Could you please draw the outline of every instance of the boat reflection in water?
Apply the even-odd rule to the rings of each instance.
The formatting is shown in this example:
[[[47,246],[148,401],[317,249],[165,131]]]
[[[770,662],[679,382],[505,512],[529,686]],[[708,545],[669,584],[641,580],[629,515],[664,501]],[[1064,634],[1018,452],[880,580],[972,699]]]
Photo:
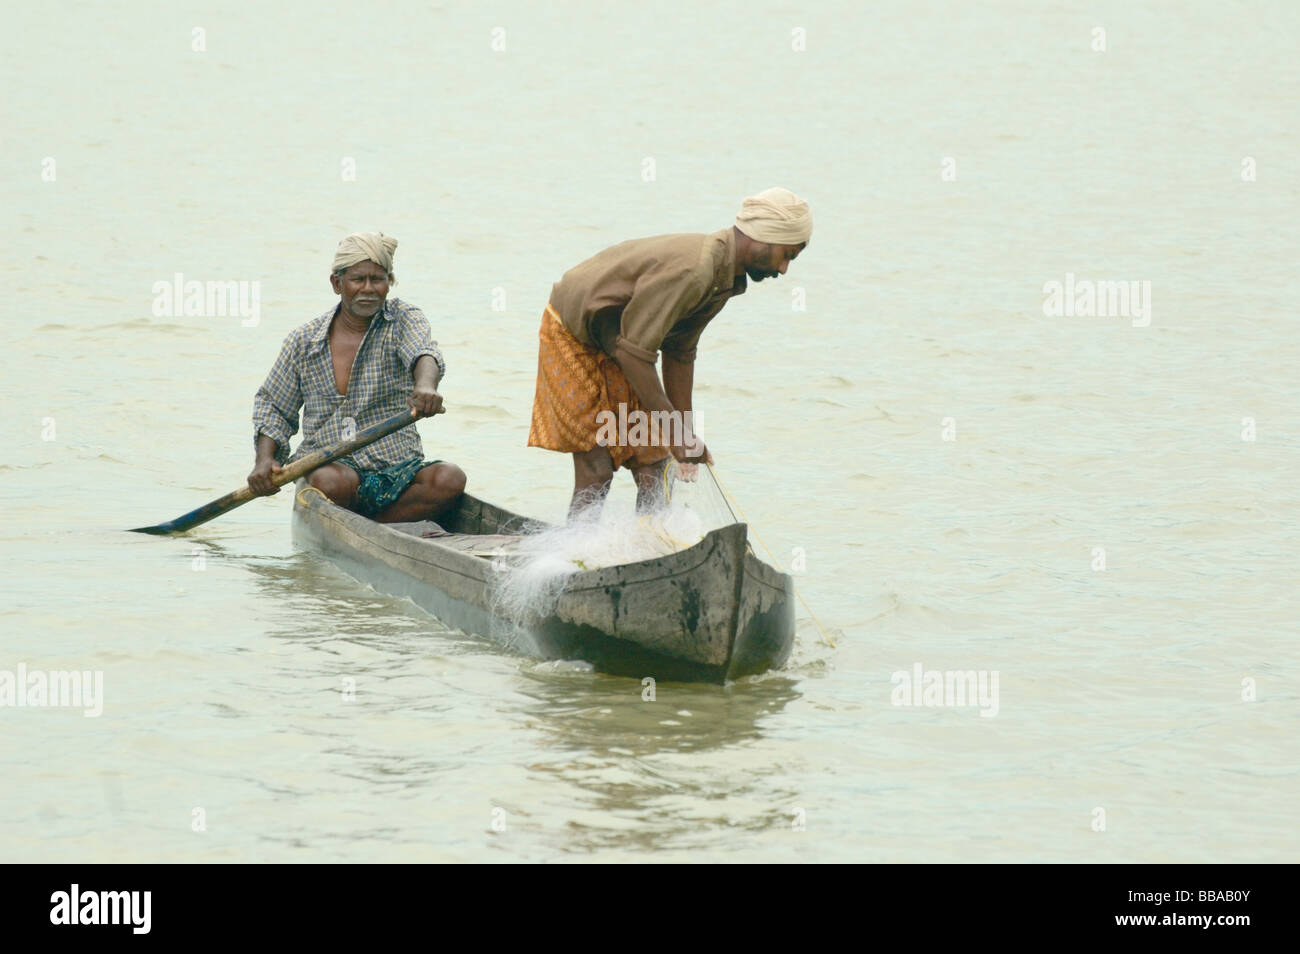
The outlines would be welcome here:
[[[206,701],[219,715],[280,733],[338,780],[329,793],[309,793],[319,813],[305,816],[295,836],[308,842],[344,824],[332,812],[356,813],[359,799],[396,817],[378,818],[365,834],[395,858],[423,843],[448,861],[473,856],[449,845],[449,829],[470,843],[493,848],[492,813],[501,809],[517,856],[541,860],[572,852],[584,858],[605,852],[658,850],[669,845],[727,851],[736,836],[791,827],[790,807],[802,803],[791,769],[801,758],[755,760],[751,752],[785,745],[768,731],[801,692],[797,675],[771,672],[718,685],[676,682],[643,670],[628,677],[605,674],[580,661],[542,661],[449,628],[404,600],[373,592],[312,551],[271,559],[251,546],[204,540],[213,562],[243,567],[251,574],[268,610],[265,634],[284,649],[247,658],[246,675]],[[276,723],[265,723],[268,686],[276,693]],[[355,702],[342,704],[349,686],[355,688]]]

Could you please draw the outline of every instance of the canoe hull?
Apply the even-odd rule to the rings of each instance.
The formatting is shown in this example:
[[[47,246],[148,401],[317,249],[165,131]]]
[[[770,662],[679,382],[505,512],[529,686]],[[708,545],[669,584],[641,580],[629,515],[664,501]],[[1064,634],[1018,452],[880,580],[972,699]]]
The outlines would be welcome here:
[[[488,560],[374,522],[330,503],[319,491],[300,489],[296,496],[293,523],[295,541],[325,555],[351,576],[391,595],[408,598],[446,624],[464,632],[485,637],[543,659],[585,659],[601,672],[667,681],[721,682],[783,666],[791,651],[794,628],[792,579],[756,559],[747,549],[745,525],[737,524],[711,532],[698,545],[665,557],[579,573],[570,578],[550,614],[522,633],[492,612],[495,572]],[[457,512],[440,521],[446,530],[460,534],[513,533],[534,522],[466,494]]]

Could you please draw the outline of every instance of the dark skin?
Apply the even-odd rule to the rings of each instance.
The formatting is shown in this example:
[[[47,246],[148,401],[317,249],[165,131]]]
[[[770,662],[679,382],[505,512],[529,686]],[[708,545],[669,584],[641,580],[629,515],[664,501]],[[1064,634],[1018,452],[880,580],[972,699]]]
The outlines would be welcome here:
[[[616,346],[610,354],[625,375],[631,387],[647,411],[692,411],[693,363],[676,360],[669,352],[663,352],[662,383],[653,362],[643,360]],[[745,273],[754,282],[786,274],[789,265],[808,244],[778,245],[757,242],[733,226],[736,252],[736,278]],[[596,447],[589,451],[573,453],[575,483],[570,509],[570,519],[594,502],[603,501],[612,481],[613,461],[608,448]],[[694,434],[685,434],[681,444],[669,446],[669,452],[681,465],[677,475],[684,480],[693,480],[698,462],[714,463],[706,446]],[[646,465],[630,465],[638,490],[637,507],[643,510],[652,507],[660,492],[664,462],[660,461]]]
[[[327,337],[338,394],[346,396],[356,355],[373,318],[378,314],[387,297],[392,278],[381,265],[364,261],[330,277],[332,288],[340,297],[340,302]],[[435,519],[456,501],[465,488],[465,473],[454,464],[443,462],[422,468],[406,491],[377,517],[377,522],[403,522]],[[409,399],[412,418],[422,418],[445,412],[444,401],[436,389],[441,376],[435,359],[423,354],[412,368],[413,388]],[[312,471],[308,482],[340,506],[353,509],[361,477],[347,465],[332,463]],[[278,443],[265,434],[258,434],[254,467],[248,478],[248,486],[257,495],[273,495],[281,490],[272,480],[283,470],[275,459]]]

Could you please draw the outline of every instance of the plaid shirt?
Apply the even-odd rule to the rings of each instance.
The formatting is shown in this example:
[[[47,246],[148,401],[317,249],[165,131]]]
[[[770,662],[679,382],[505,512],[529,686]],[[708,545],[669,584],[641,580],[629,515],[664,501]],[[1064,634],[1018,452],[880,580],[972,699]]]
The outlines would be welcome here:
[[[277,442],[276,460],[282,465],[351,437],[356,433],[409,407],[415,361],[422,355],[433,356],[443,376],[447,367],[424,314],[416,307],[394,298],[388,299],[370,323],[356,355],[346,396],[338,394],[328,339],[331,322],[339,306],[293,330],[285,339],[282,350],[267,378],[254,397],[254,445],[261,433]],[[405,427],[340,460],[359,470],[379,470],[424,455],[416,427]],[[291,457],[288,440],[299,430],[299,409],[304,409],[302,424],[304,437]]]

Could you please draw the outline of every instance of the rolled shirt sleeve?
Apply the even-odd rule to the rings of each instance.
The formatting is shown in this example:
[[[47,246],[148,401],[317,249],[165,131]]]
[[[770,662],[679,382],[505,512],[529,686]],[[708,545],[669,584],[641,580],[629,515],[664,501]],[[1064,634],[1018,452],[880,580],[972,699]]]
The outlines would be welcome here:
[[[276,460],[283,466],[289,459],[289,441],[299,428],[299,413],[303,404],[303,399],[298,364],[298,331],[286,337],[280,353],[265,381],[255,394],[253,416],[255,450],[259,434],[266,434],[277,443]]]
[[[637,282],[632,296],[622,314],[620,334],[616,342],[633,355],[651,362],[656,360],[660,346],[675,324],[695,310],[704,299],[710,276],[701,274],[698,268],[646,274]]]
[[[728,238],[714,237],[705,244],[700,263],[695,274],[703,283],[700,289],[702,297],[697,307],[690,315],[674,325],[669,326],[660,347],[665,354],[670,354],[680,363],[694,363],[696,356],[698,343],[706,327],[734,294],[743,293],[745,287],[744,278],[734,275],[734,255],[731,250]],[[724,286],[723,282],[728,280],[730,284]]]
[[[433,357],[439,369],[440,379],[445,377],[447,369],[444,357],[436,342],[432,338],[430,324],[421,310],[409,305],[402,316],[397,347],[399,355],[408,372],[413,372],[416,361],[425,354]]]
[[[664,354],[671,354],[676,361],[683,363],[693,363],[696,358],[698,343],[707,325],[721,310],[726,303],[726,299],[721,299],[706,311],[681,322],[671,330],[660,346]]]

